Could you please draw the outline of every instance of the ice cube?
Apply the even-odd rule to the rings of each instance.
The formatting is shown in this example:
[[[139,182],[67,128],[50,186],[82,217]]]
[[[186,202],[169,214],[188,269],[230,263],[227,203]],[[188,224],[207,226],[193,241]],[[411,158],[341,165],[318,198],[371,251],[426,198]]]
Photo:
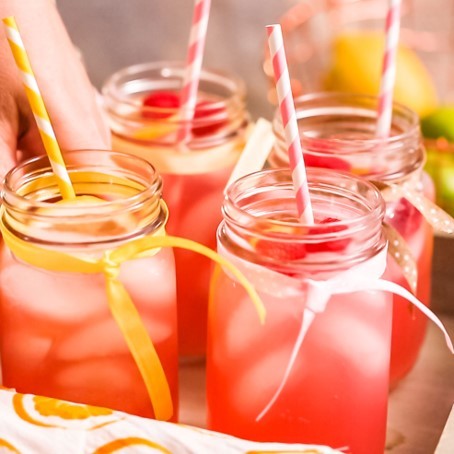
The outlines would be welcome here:
[[[59,398],[76,402],[108,407],[113,409],[142,414],[149,413],[150,402],[142,379],[136,365],[130,356],[119,356],[114,358],[104,359],[98,358],[93,360],[82,361],[74,363],[64,363],[62,367],[53,374],[51,378],[52,393]]]
[[[249,351],[249,366],[240,371],[235,372],[234,376],[229,381],[230,385],[229,389],[232,394],[232,408],[241,408],[241,414],[252,416],[255,419],[265,407],[275,393],[284,377],[284,372],[289,360],[291,349],[291,344],[287,343],[284,345],[270,345],[270,350],[266,355],[258,356],[253,349]],[[293,373],[298,373],[298,364],[293,368]]]
[[[110,315],[109,318],[89,325],[81,325],[79,329],[69,334],[60,344],[56,352],[56,357],[66,361],[80,361],[87,358],[95,358],[129,354],[129,350],[125,341],[116,323]],[[141,317],[150,335],[155,346],[161,343],[167,339],[172,335],[172,327],[171,323],[165,323],[154,318],[149,318]]]
[[[50,323],[56,322],[67,323],[78,323],[106,310],[106,301],[104,277],[100,275],[88,275],[58,272],[52,272],[36,268],[20,262],[11,256],[11,252],[6,252],[7,257],[4,256],[2,273],[0,273],[0,286],[2,293],[2,303],[5,311],[10,306],[17,306],[24,313]]]
[[[133,384],[130,372],[132,368],[137,368],[129,354],[110,358],[86,358],[74,363],[61,363],[62,367],[55,373],[55,383],[64,388],[85,388],[89,390],[100,389],[111,383],[111,390],[120,389],[126,389]]]
[[[304,301],[302,295],[294,297],[280,298],[261,293],[260,295],[267,312],[265,323],[261,324],[255,307],[250,299],[238,283],[232,281],[224,275],[217,292],[217,297],[213,304],[217,306],[214,312],[219,326],[215,333],[216,341],[214,346],[213,353],[222,356],[241,358],[250,348],[261,349],[263,345],[268,343],[270,334],[272,332],[276,342],[287,342],[290,333],[294,333],[294,339],[296,339],[299,324],[301,320]]]
[[[335,364],[337,361],[339,370],[343,364],[348,364],[349,369],[357,374],[373,377],[381,374],[389,368],[389,348],[391,324],[391,300],[387,298],[380,292],[360,292],[347,296],[341,295],[332,299],[326,312],[320,316],[316,316],[312,329],[310,342],[319,343],[322,354]],[[386,311],[388,311],[388,323],[386,323]],[[317,324],[317,317],[321,318]]]
[[[25,327],[17,327],[12,330],[5,327],[3,331],[3,348],[2,359],[4,371],[12,371],[15,376],[22,377],[28,380],[32,374],[46,367],[46,361],[51,351],[53,341],[51,336],[43,334],[41,327],[38,328],[32,324]]]
[[[176,289],[174,260],[171,248],[163,248],[154,256],[131,260],[122,264],[120,277],[128,292],[136,306],[140,310],[147,311],[157,318],[169,311],[175,311]]]

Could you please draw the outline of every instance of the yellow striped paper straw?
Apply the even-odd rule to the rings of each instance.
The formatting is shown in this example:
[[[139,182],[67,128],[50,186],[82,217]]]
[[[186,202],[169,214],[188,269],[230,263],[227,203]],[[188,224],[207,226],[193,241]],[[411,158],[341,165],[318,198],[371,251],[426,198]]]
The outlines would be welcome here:
[[[75,198],[75,193],[64,162],[62,154],[53,129],[41,94],[29,60],[14,17],[8,17],[3,19],[9,44],[17,66],[21,73],[27,97],[36,122],[47,154],[53,171],[57,179],[61,194],[64,199],[71,199]]]

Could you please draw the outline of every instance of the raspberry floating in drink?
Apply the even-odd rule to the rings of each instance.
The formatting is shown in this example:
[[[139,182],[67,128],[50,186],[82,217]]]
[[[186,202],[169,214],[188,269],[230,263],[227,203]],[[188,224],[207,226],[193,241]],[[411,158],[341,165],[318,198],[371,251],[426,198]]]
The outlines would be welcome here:
[[[153,119],[164,119],[169,117],[173,115],[173,110],[178,109],[180,105],[180,101],[178,96],[176,93],[168,91],[160,91],[158,92],[154,92],[148,95],[143,101],[143,105],[145,108],[142,113],[143,117]],[[145,109],[148,107],[153,109]]]
[[[228,119],[225,107],[219,104],[218,102],[205,99],[197,102],[193,118],[194,119],[191,131],[193,135],[198,137],[213,134],[226,125]],[[149,94],[143,101],[143,108],[142,117],[157,120],[167,119],[177,114],[181,104],[180,98],[178,93],[170,91],[159,91]]]
[[[311,243],[294,243],[281,241],[281,238],[276,238],[276,240],[271,240],[263,239],[256,242],[255,247],[256,252],[260,253],[277,261],[282,262],[295,261],[303,259],[309,253],[332,252],[340,252],[346,249],[350,241],[349,239],[335,239]],[[331,225],[327,228],[325,224],[337,224],[340,220],[332,217],[328,217],[321,220],[318,224],[308,227],[308,235],[324,235],[344,231],[347,227],[343,225]]]

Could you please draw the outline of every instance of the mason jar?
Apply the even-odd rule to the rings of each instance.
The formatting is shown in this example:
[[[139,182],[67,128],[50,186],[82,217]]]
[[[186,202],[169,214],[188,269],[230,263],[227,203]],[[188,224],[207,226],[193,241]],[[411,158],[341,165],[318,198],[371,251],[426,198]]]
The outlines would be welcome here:
[[[185,63],[173,62],[156,62],[127,67],[112,75],[102,89],[106,112],[111,125],[113,148],[145,158],[155,166],[163,177],[164,185],[163,193],[171,214],[169,218],[168,229],[170,234],[191,239],[215,249],[215,231],[222,217],[220,210],[225,185],[244,145],[249,118],[245,105],[245,87],[241,80],[231,75],[211,70],[203,70],[200,77],[197,106],[192,120],[187,121],[180,115],[179,96],[185,71]],[[175,249],[177,276],[179,341],[180,354],[185,357],[205,356],[208,289],[211,266],[207,258],[182,250]],[[181,130],[187,131],[185,140],[181,140]]]
[[[432,181],[422,170],[425,159],[425,151],[421,140],[418,117],[413,111],[398,103],[393,105],[391,134],[389,138],[379,139],[375,137],[378,97],[332,93],[320,93],[300,97],[295,100],[298,122],[305,162],[307,166],[337,169],[356,174],[374,183],[386,193],[389,187],[410,187],[414,194],[434,199],[434,189]],[[395,252],[402,257],[411,255],[417,268],[417,277],[414,287],[404,273],[405,263],[398,264],[396,254],[390,255],[385,277],[390,280],[414,292],[417,298],[426,305],[430,306],[431,272],[433,245],[433,230],[424,217],[406,197],[387,199],[385,222],[396,230],[406,244],[405,250]],[[411,369],[416,361],[424,339],[427,321],[422,313],[413,309],[402,297],[395,294],[393,308],[393,329],[390,372],[391,386],[395,386]],[[274,125],[276,144],[269,161],[272,168],[287,166],[288,162],[281,123],[276,114]]]
[[[255,287],[266,309],[266,319],[262,325],[249,298],[230,273],[220,270],[213,283],[213,299],[210,307],[207,366],[208,428],[255,441],[303,442],[340,447],[355,453],[383,453],[385,440],[392,314],[391,297],[387,294],[358,287],[358,282],[374,277],[378,279],[384,270],[386,259],[386,241],[382,229],[385,206],[379,190],[363,179],[329,170],[309,168],[307,174],[315,221],[314,225],[302,224],[298,218],[290,169],[265,170],[243,177],[229,187],[223,207],[224,218],[218,230],[218,251],[238,267]]]
[[[78,199],[66,201],[61,199],[58,185],[46,157],[35,158],[18,165],[7,174],[2,195],[1,228],[4,241],[1,248],[0,275],[0,348],[3,372],[3,384],[20,392],[52,397],[93,406],[100,406],[148,417],[176,418],[177,398],[177,334],[175,274],[173,251],[168,248],[138,248],[150,239],[164,235],[169,211],[161,197],[161,177],[149,163],[137,157],[106,151],[85,150],[65,153],[65,160]],[[147,389],[145,375],[155,389]],[[149,368],[152,372],[144,375],[140,367]],[[140,363],[134,355],[145,356]],[[159,394],[153,403],[153,394]]]

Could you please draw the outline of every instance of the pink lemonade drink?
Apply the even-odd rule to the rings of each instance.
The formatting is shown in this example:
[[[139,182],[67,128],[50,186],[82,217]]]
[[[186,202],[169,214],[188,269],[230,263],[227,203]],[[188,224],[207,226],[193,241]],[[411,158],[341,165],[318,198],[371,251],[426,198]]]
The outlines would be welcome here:
[[[103,90],[105,105],[112,129],[113,148],[143,157],[153,164],[164,178],[163,194],[170,211],[168,230],[170,234],[194,240],[215,250],[216,243],[216,229],[222,218],[220,209],[225,185],[244,145],[248,117],[244,100],[245,92],[243,83],[234,77],[211,71],[202,71],[199,87],[198,100],[193,119],[188,127],[181,117],[179,96],[185,69],[182,63],[157,62],[129,67],[114,74],[105,84]],[[209,277],[212,269],[210,261],[204,257],[176,248],[179,342],[181,356],[204,356],[206,348],[206,327]],[[178,134],[185,126],[189,133],[185,143],[179,143]]]
[[[123,285],[137,310],[156,350],[170,388],[173,404],[177,409],[177,335],[175,274],[173,252],[167,248],[144,251],[137,257],[122,260],[117,268],[106,267],[104,271],[89,274],[87,270],[78,272],[52,271],[43,268],[51,251],[90,261],[112,257],[121,245],[131,246],[136,239],[163,234],[167,218],[167,209],[161,199],[161,178],[148,162],[128,155],[103,151],[79,151],[67,153],[65,157],[76,194],[97,196],[98,202],[58,203],[59,192],[46,158],[33,159],[13,169],[6,177],[2,217],[4,238],[12,232],[15,238],[26,239],[27,254],[19,257],[4,243],[1,252],[0,288],[1,292],[0,323],[0,343],[4,385],[23,393],[31,393],[124,411],[142,416],[153,417],[154,412],[142,377],[110,308],[106,290],[107,274],[112,273]],[[32,263],[34,248],[39,246],[38,265]]]
[[[388,186],[409,184],[414,193],[434,199],[433,181],[421,171],[425,158],[425,152],[420,140],[419,123],[418,117],[412,111],[400,104],[394,104],[391,135],[389,139],[375,140],[377,98],[358,95],[326,94],[306,95],[296,99],[295,104],[306,165],[310,166],[337,169],[360,175],[375,183],[385,193]],[[388,191],[385,222],[394,228],[407,243],[409,251],[398,253],[402,255],[411,254],[417,265],[416,297],[426,305],[430,305],[432,251],[433,247],[433,230],[422,215],[405,197],[390,197]],[[402,297],[395,295],[393,309],[393,327],[390,376],[390,387],[395,386],[412,368],[416,361],[424,339],[427,321],[422,313],[413,309]],[[280,167],[288,165],[280,124],[278,118],[275,122],[276,145],[270,160],[271,167]],[[412,290],[398,262],[390,255],[385,277],[407,289]]]
[[[311,226],[298,222],[290,170],[278,169],[251,174],[239,180],[229,188],[223,208],[224,220],[218,229],[218,252],[227,257],[243,271],[260,295],[267,310],[265,324],[261,324],[254,306],[232,276],[222,271],[213,284],[213,299],[210,307],[207,362],[208,421],[210,429],[257,441],[302,442],[327,445],[354,453],[383,453],[385,440],[392,313],[392,298],[381,292],[362,290],[336,294],[334,280],[339,278],[343,285],[355,285],[356,281],[383,271],[386,259],[385,242],[381,226],[384,213],[384,202],[374,186],[356,177],[327,170],[308,169],[309,188],[316,224]],[[318,311],[301,342],[302,325],[312,310]],[[375,260],[381,263],[377,270]]]

